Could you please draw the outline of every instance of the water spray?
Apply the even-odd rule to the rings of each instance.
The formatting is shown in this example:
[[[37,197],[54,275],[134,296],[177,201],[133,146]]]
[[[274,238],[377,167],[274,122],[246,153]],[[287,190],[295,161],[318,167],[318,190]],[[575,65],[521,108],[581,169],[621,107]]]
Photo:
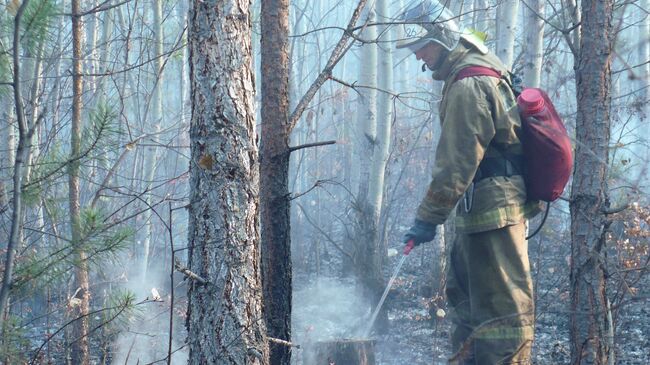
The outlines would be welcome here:
[[[411,251],[415,247],[415,243],[413,239],[409,240],[404,248],[403,254],[398,263],[380,299],[380,300],[372,314],[371,318],[368,325],[363,333],[363,338],[367,338],[371,331],[378,314],[391,288],[407,257]]]

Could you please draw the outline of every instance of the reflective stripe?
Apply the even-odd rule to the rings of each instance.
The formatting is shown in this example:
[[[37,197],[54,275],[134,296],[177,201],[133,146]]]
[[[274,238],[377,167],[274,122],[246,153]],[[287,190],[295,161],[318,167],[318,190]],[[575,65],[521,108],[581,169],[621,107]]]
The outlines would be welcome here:
[[[499,327],[491,326],[489,327],[481,328],[477,328],[471,336],[472,338],[479,339],[507,340],[518,339],[532,339],[534,335],[534,326],[516,327]]]
[[[539,204],[536,202],[529,202],[524,205],[512,205],[503,207],[499,207],[480,214],[471,214],[467,216],[457,216],[456,221],[456,228],[462,232],[467,233],[474,233],[489,230],[501,228],[511,224],[516,224],[526,219],[539,212]]]

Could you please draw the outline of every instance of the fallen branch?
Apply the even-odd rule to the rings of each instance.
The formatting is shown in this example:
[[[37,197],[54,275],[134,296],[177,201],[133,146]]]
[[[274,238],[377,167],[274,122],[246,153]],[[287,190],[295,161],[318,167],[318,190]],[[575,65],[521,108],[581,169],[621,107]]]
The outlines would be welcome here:
[[[604,213],[602,214],[609,215],[619,213],[629,208],[629,204],[626,203],[618,207],[608,208],[603,208],[602,212]]]

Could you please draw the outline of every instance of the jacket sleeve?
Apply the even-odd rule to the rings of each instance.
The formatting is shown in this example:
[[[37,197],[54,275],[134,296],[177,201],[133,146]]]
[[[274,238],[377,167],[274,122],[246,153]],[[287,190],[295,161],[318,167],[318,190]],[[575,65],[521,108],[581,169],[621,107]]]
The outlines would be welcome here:
[[[442,224],[470,184],[490,142],[496,133],[495,126],[485,93],[481,87],[481,82],[486,82],[485,77],[470,77],[458,81],[451,85],[447,94],[444,106],[441,135],[436,152],[432,179],[427,192],[417,211],[417,219],[434,224]]]

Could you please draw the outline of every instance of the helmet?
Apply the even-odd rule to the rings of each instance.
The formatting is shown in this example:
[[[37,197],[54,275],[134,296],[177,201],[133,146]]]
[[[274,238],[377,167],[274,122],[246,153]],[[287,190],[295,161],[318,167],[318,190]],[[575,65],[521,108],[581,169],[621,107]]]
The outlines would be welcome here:
[[[398,48],[404,48],[408,47],[412,52],[416,52],[431,41],[439,44],[450,52],[458,43],[460,35],[458,24],[450,10],[445,7],[436,0],[418,0],[411,3],[401,16],[401,21],[408,24],[403,24],[404,30],[404,35],[403,39],[399,40],[396,46]]]
[[[461,38],[477,49],[482,53],[486,54],[488,50],[484,43],[485,35],[481,33],[472,30],[466,29],[461,32],[458,22],[452,12],[436,0],[414,0],[401,15],[401,21],[405,23],[404,26],[403,38],[397,41],[396,48],[407,48],[415,53],[429,42],[434,42],[439,44],[449,51],[453,50],[457,45]]]

